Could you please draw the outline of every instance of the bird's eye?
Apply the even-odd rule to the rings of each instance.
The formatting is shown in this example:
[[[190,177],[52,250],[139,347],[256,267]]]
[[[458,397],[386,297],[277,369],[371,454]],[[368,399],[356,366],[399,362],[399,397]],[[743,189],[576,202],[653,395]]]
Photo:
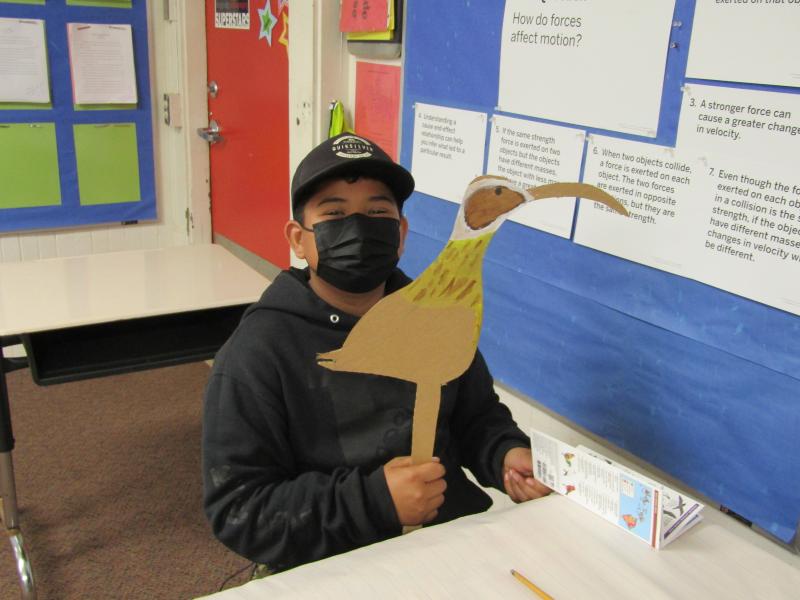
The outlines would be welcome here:
[[[502,194],[502,187],[498,186],[494,188],[494,194],[498,196]]]

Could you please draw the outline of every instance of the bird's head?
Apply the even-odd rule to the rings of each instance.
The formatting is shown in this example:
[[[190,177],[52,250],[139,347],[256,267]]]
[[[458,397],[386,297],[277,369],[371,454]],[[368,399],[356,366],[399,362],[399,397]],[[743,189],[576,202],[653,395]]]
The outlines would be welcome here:
[[[602,203],[617,212],[627,216],[628,212],[622,204],[606,192],[592,185],[581,183],[556,183],[537,186],[526,189],[521,188],[505,177],[493,175],[483,175],[473,179],[467,187],[455,224],[452,239],[468,239],[496,231],[515,208],[527,203],[547,198],[566,197],[579,197]]]
[[[519,188],[510,180],[502,176],[482,175],[472,180],[466,190],[455,224],[454,233],[460,238],[470,238],[496,231],[502,223],[513,210],[524,203],[533,199],[526,190]]]

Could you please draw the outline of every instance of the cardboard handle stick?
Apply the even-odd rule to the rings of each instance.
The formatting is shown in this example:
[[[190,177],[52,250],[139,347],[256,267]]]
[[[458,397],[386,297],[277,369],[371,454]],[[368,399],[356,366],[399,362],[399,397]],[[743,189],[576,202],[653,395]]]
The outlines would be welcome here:
[[[420,464],[432,460],[434,447],[437,421],[441,398],[442,384],[426,382],[417,382],[415,403],[412,426],[412,441],[411,450],[412,464]]]
[[[417,382],[415,403],[412,426],[412,441],[411,452],[412,464],[420,464],[432,460],[434,447],[437,421],[441,398],[442,385],[436,383],[424,382]],[[403,526],[403,534],[419,529],[421,525]]]

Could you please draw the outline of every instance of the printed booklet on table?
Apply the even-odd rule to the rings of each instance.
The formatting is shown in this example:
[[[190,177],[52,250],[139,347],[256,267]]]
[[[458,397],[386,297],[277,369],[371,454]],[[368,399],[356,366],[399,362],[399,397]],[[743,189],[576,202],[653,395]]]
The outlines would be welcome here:
[[[616,463],[596,452],[582,446],[574,447],[539,431],[531,429],[532,450],[534,458],[534,476],[554,490],[622,528],[657,549],[666,545],[701,520],[702,503],[630,469]]]

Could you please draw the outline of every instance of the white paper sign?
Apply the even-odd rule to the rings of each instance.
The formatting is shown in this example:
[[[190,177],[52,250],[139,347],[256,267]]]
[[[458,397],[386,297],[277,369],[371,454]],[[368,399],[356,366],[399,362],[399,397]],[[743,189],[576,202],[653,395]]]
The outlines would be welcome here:
[[[696,280],[795,314],[800,313],[800,172],[779,163],[722,155],[699,157],[689,152],[611,138],[590,136],[584,181],[605,189],[626,205],[631,214],[627,219],[596,203],[581,203],[574,239],[578,243],[646,265]]]
[[[698,208],[695,190],[692,186],[694,172],[698,169],[692,160],[678,155],[671,148],[599,136],[590,136],[583,182],[595,185],[607,191],[626,206],[630,217],[621,216],[599,203],[581,202],[576,227],[575,242],[646,265],[689,277],[694,275],[693,264],[696,259],[699,221],[697,217]]]
[[[416,183],[415,190],[457,203],[461,202],[467,186],[471,180],[483,173],[487,117],[485,113],[419,103],[415,104],[414,138],[412,153],[412,172]]]
[[[746,160],[720,156],[707,158],[706,167],[695,194],[702,202],[702,260],[697,261],[696,279],[739,295],[800,315],[800,172],[796,169],[787,169],[779,164],[750,159]]]
[[[22,19],[0,18],[0,102],[50,103],[47,67],[44,22],[39,19]]]
[[[718,0],[697,0],[694,16],[687,71],[687,76],[695,78],[789,86],[800,86],[800,2],[790,0],[722,2]]]
[[[247,0],[215,0],[215,27],[227,29],[241,29],[248,30],[250,27],[250,11]],[[258,10],[263,12],[263,8]]]
[[[526,188],[558,182],[579,182],[585,135],[583,131],[499,115],[495,115],[492,120],[487,173],[501,175],[510,179],[517,185]],[[514,212],[511,220],[566,238],[570,238],[575,206],[575,198],[557,198],[528,204]]]
[[[800,94],[770,92],[691,84],[687,84],[685,88],[678,131],[677,147],[693,151],[701,155],[715,154],[758,157],[763,160],[785,163],[795,170],[800,154]]]
[[[117,25],[70,23],[67,26],[73,90],[73,100],[75,104],[134,104],[138,101],[135,75],[132,30],[129,24]]]
[[[546,3],[527,0],[507,0],[502,33],[498,104],[501,111],[533,116],[655,138],[657,131],[664,75],[675,0],[581,0],[550,0]]]

